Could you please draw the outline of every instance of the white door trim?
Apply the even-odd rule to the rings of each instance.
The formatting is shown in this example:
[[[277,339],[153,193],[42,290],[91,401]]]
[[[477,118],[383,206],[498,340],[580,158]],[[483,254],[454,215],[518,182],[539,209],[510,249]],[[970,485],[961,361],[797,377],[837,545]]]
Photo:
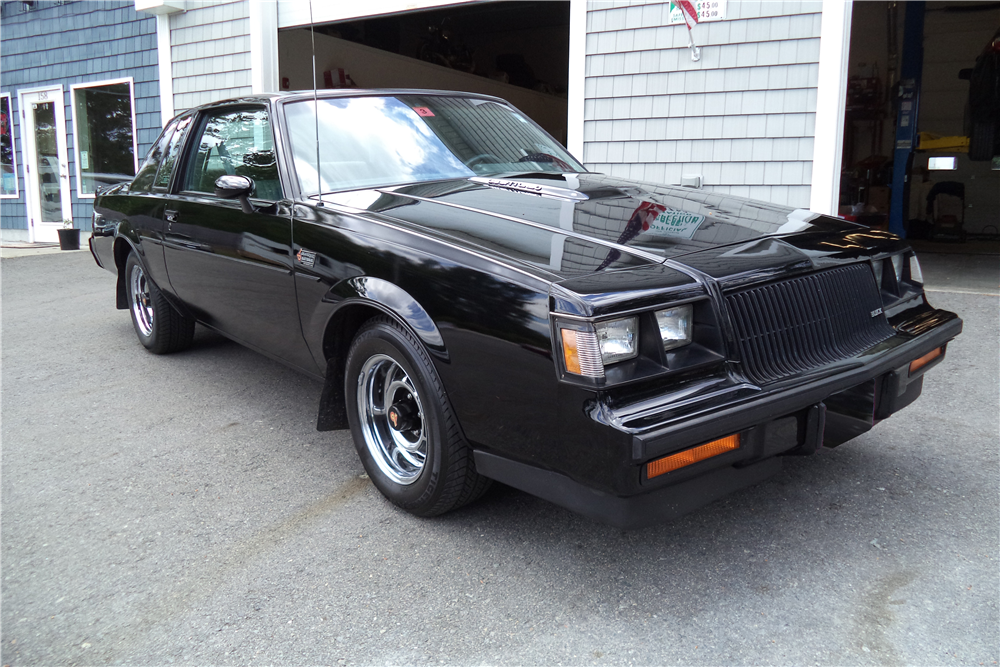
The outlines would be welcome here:
[[[584,120],[585,98],[587,22],[587,12],[588,0],[570,0],[569,39],[569,53],[567,98],[567,150],[582,162],[584,158]]]
[[[18,93],[25,182],[25,195],[28,213],[29,242],[58,242],[58,229],[63,227],[62,220],[72,217],[72,203],[67,154],[65,102],[62,84],[52,85],[19,90]],[[34,118],[30,123],[26,120],[31,110],[29,106],[33,103],[37,103],[41,99],[25,99],[37,96],[41,98],[42,93],[47,93],[44,99],[53,103],[55,120],[56,143],[58,174],[60,193],[60,220],[56,222],[41,222],[42,207],[39,184],[36,173],[38,160],[36,153]]]
[[[418,11],[446,6],[466,4],[477,0],[367,0],[360,2],[317,0],[277,0],[277,20],[279,29],[294,27],[306,27],[310,25],[310,16],[314,24],[320,24],[369,17]]]
[[[278,10],[276,0],[249,0],[249,24],[252,92],[256,94],[279,91],[278,70]]]
[[[114,79],[90,81],[71,85],[71,108],[74,112],[72,121],[73,127],[75,172],[77,187],[77,199],[95,199],[97,194],[87,194],[83,192],[81,168],[80,145],[80,131],[77,123],[76,104],[77,91],[92,88],[120,84],[128,84],[129,88],[133,158],[133,174],[137,173],[139,164],[138,155],[135,97],[134,82],[132,77]]]
[[[841,173],[851,28],[853,6],[851,0],[823,0],[822,9],[819,66],[812,177],[810,193],[810,209],[818,213],[837,215],[839,207],[840,177]]]
[[[156,18],[157,32],[157,46],[158,68],[161,126],[165,128],[174,115],[172,64],[170,14],[158,14]]]

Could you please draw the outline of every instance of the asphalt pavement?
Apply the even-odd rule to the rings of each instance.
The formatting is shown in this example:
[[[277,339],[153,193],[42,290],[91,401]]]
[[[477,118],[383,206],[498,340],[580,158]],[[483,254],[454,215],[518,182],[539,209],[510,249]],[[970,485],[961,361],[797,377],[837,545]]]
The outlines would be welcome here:
[[[1000,520],[998,299],[995,279],[969,289],[950,283],[929,284],[933,304],[962,314],[966,330],[948,349],[946,361],[927,376],[921,400],[858,439],[811,457],[788,459],[778,476],[668,524],[630,533],[611,529],[509,488],[496,486],[480,503],[441,518],[419,519],[396,510],[377,493],[363,473],[347,431],[314,431],[320,384],[199,327],[193,349],[170,357],[147,354],[135,339],[128,313],[114,309],[114,276],[98,268],[86,251],[5,258],[0,263],[2,330],[2,470],[0,474],[0,581],[3,665],[340,665],[737,665],[997,665]]]

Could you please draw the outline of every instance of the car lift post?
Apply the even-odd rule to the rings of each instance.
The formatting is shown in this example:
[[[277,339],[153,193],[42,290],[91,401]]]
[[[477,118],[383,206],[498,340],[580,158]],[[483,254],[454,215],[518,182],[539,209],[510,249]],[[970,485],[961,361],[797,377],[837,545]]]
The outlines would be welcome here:
[[[907,236],[904,224],[908,198],[908,176],[918,138],[918,115],[922,74],[925,2],[920,0],[904,3],[905,12],[901,72],[897,96],[898,103],[893,164],[893,175],[889,216],[889,231],[902,237]]]

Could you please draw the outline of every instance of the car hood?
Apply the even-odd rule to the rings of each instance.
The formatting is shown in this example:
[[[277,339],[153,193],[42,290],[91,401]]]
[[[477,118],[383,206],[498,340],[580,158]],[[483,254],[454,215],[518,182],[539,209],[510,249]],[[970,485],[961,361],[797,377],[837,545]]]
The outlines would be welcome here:
[[[596,276],[626,268],[646,267],[641,273],[663,263],[689,275],[697,271],[721,280],[799,264],[805,269],[815,268],[825,257],[859,255],[894,238],[843,220],[798,209],[700,190],[643,183],[592,173],[573,174],[527,174],[442,181],[324,195],[324,201],[387,216],[463,244],[528,265],[576,291],[589,291],[605,281]]]

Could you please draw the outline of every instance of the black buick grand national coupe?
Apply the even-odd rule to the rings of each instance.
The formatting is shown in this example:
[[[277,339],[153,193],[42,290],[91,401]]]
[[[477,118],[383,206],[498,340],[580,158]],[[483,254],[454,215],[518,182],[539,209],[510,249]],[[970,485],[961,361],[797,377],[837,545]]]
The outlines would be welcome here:
[[[628,181],[590,172],[516,108],[494,97],[458,93],[400,90],[267,95],[226,101],[187,111],[170,122],[134,178],[96,197],[91,248],[97,263],[117,275],[117,307],[129,310],[141,344],[158,354],[188,347],[197,322],[325,382],[318,408],[319,430],[349,428],[365,468],[378,489],[395,504],[417,515],[436,515],[471,502],[495,479],[618,527],[638,526],[674,517],[775,473],[786,455],[803,455],[841,444],[916,400],[925,373],[943,359],[947,343],[961,331],[961,319],[927,304],[917,259],[904,241],[839,219],[703,191]]]

